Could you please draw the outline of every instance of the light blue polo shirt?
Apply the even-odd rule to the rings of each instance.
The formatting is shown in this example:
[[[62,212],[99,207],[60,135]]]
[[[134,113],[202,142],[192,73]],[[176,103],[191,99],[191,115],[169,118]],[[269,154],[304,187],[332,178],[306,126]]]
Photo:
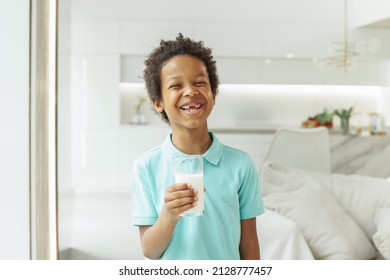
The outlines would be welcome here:
[[[204,195],[205,201],[205,210],[203,216],[189,217],[184,217],[177,224],[170,243],[161,259],[185,260],[198,259],[240,259],[239,251],[240,235],[240,220],[256,217],[264,212],[263,204],[257,172],[249,155],[241,150],[235,149],[222,144],[212,132],[211,134],[213,141],[207,152],[203,154],[204,184],[206,191]],[[132,223],[137,226],[154,224],[163,208],[166,189],[174,183],[174,175],[172,157],[186,155],[176,149],[169,135],[161,145],[141,155],[135,160],[132,179]]]

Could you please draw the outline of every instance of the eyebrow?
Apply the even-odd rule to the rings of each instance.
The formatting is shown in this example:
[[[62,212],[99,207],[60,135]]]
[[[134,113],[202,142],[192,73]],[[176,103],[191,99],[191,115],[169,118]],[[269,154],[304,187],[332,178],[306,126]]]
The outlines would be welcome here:
[[[168,83],[172,81],[179,80],[180,78],[180,76],[172,76],[174,77],[170,77],[165,81]]]
[[[169,77],[167,80],[167,82],[178,80],[180,80],[181,76],[179,75],[175,75],[177,76]],[[206,78],[208,77],[207,73],[205,73],[202,71],[194,75],[196,77],[206,77]]]

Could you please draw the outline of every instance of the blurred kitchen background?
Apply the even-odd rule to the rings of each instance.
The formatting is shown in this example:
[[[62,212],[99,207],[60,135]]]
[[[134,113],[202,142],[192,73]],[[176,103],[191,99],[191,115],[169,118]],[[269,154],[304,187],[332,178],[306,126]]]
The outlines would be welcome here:
[[[60,258],[131,258],[134,254],[129,251],[139,251],[139,240],[131,240],[129,231],[138,230],[131,226],[130,185],[132,162],[137,155],[161,143],[170,130],[151,110],[142,81],[143,62],[146,55],[163,39],[174,39],[180,31],[186,36],[203,41],[212,48],[217,64],[221,82],[220,92],[208,126],[226,143],[242,149],[251,154],[259,171],[274,131],[281,126],[301,127],[303,121],[320,113],[353,107],[353,116],[350,121],[350,134],[370,135],[370,114],[374,113],[383,118],[381,131],[390,123],[390,8],[390,3],[383,1],[350,0],[346,11],[343,0],[304,0],[282,1],[248,0],[240,1],[204,0],[192,1],[170,0],[166,1],[92,0],[61,0],[59,18],[59,157]],[[362,52],[351,54],[351,65],[339,65],[345,57],[329,62],[328,58],[335,54],[329,51],[343,46],[346,34],[349,45]],[[334,115],[331,141],[334,147],[342,140],[339,118]],[[385,176],[390,174],[375,174],[375,168],[345,168],[336,161],[339,171]],[[371,149],[371,142],[367,140],[366,149]]]
[[[224,143],[244,150],[251,154],[259,171],[275,130],[280,126],[299,127],[320,125],[315,120],[319,114],[353,107],[348,134],[341,134],[339,117],[333,116],[330,132],[333,172],[363,174],[381,177],[390,177],[389,170],[380,167],[384,156],[375,154],[376,146],[386,147],[385,152],[390,152],[388,129],[390,119],[390,2],[385,0],[349,0],[347,11],[344,0],[240,0],[199,0],[195,1],[169,0],[58,0],[58,160],[59,246],[61,259],[122,259],[141,258],[138,239],[130,238],[137,230],[131,223],[130,184],[133,160],[139,154],[161,143],[169,132],[169,127],[151,112],[142,80],[143,62],[147,54],[163,39],[174,39],[180,31],[185,36],[204,41],[205,45],[212,48],[217,64],[221,85],[209,126]],[[5,92],[17,84],[25,90],[28,80],[7,83]],[[15,31],[27,33],[25,22],[13,22]],[[19,15],[17,4],[8,9],[8,15]],[[28,16],[28,5],[21,0],[23,13]],[[360,145],[340,145],[353,139]],[[20,36],[21,46],[28,46],[28,41]],[[3,17],[1,27],[12,21]],[[5,108],[5,113],[14,114],[11,108]],[[29,243],[24,233],[22,245]],[[12,56],[14,50],[6,48],[4,52],[10,52]],[[20,104],[20,100],[14,99],[12,104]],[[343,49],[346,45],[350,48],[346,54]],[[23,99],[21,104],[28,105],[27,99]],[[371,122],[375,116],[375,131]],[[358,156],[363,150],[365,158]]]

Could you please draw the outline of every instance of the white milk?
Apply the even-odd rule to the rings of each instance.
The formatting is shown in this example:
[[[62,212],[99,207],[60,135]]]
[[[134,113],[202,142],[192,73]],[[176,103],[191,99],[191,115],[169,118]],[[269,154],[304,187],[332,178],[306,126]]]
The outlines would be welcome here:
[[[175,174],[175,179],[176,183],[187,183],[191,184],[192,187],[198,191],[197,195],[198,199],[196,203],[195,207],[192,208],[184,212],[183,211],[183,216],[198,216],[203,215],[204,209],[204,193],[203,176],[202,172],[197,174]]]

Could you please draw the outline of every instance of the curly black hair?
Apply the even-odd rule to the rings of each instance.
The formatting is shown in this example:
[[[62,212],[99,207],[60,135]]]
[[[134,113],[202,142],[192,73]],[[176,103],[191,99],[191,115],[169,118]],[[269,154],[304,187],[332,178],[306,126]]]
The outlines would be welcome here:
[[[184,38],[180,32],[175,40],[160,40],[160,46],[154,49],[145,60],[145,68],[143,74],[144,79],[148,95],[152,102],[161,100],[162,98],[160,77],[162,68],[169,59],[177,55],[190,55],[199,59],[204,63],[206,67],[211,88],[214,97],[218,94],[219,78],[217,73],[216,62],[213,58],[211,49],[204,46],[203,41],[195,41],[189,38]],[[163,120],[169,124],[168,117],[164,111],[160,113]]]

